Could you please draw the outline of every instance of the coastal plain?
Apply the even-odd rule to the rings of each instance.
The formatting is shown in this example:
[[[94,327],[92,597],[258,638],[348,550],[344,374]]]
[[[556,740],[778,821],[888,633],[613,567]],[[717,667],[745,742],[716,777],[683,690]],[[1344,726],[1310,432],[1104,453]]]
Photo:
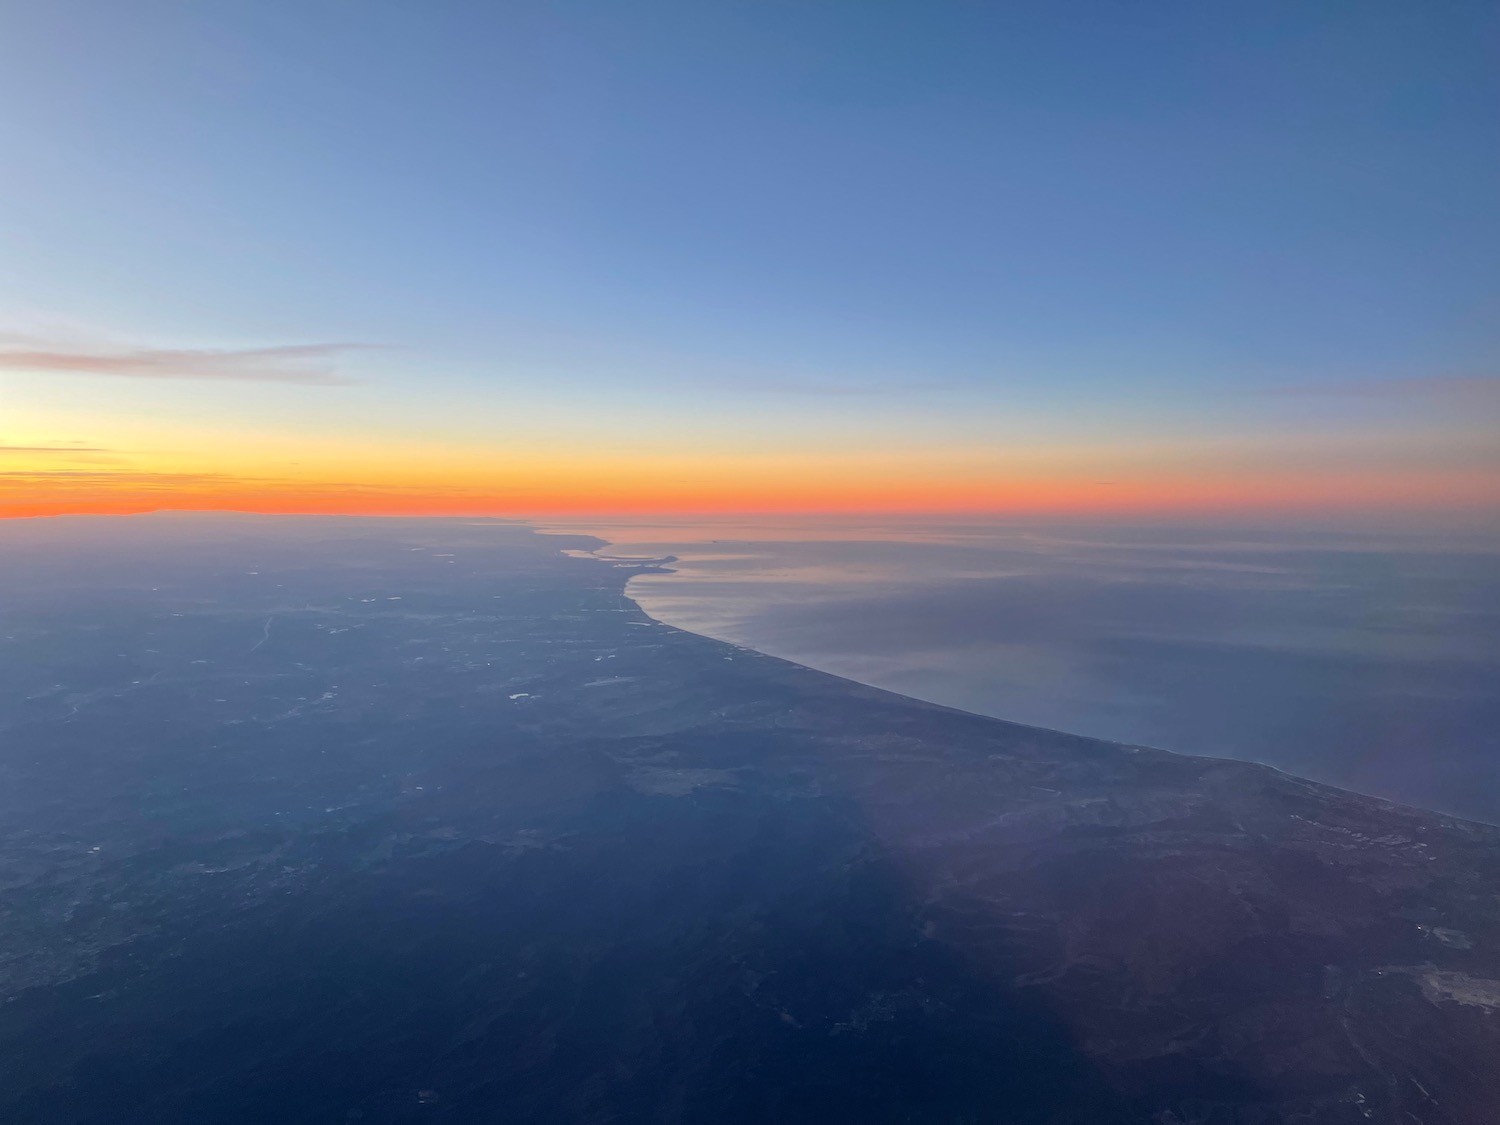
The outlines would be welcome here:
[[[625,593],[627,580],[661,561],[598,556],[601,541],[492,520],[160,516],[17,521],[0,530],[0,991],[0,1119],[20,1125],[395,1125],[727,1123],[997,1123],[1489,1125],[1500,1103],[1500,830],[1319,785],[1255,764],[1121,745],[969,714],[874,689],[653,621]]]

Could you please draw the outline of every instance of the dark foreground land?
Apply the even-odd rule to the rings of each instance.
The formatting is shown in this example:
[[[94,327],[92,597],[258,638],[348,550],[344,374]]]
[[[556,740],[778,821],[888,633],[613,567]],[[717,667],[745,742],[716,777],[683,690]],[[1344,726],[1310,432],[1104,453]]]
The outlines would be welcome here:
[[[943,710],[653,623],[622,592],[636,565],[561,556],[558,547],[596,546],[498,522],[144,518],[17,523],[0,529],[0,1115],[6,1125],[613,1125],[762,1123],[1398,1123],[1489,1125],[1500,1120],[1500,830],[1335,791],[1257,766],[1114,745]]]

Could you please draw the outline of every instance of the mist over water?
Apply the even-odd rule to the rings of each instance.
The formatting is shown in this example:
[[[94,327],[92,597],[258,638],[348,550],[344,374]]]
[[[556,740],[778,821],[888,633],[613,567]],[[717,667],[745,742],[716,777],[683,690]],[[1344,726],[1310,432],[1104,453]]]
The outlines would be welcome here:
[[[633,578],[629,591],[650,614],[671,624],[922,699],[1030,724],[1185,752],[1255,760],[1339,786],[1470,817],[1500,822],[1500,553],[1493,542],[1347,533],[1214,531],[1202,529],[812,521],[568,524],[611,541],[601,553],[676,555],[675,573]]]

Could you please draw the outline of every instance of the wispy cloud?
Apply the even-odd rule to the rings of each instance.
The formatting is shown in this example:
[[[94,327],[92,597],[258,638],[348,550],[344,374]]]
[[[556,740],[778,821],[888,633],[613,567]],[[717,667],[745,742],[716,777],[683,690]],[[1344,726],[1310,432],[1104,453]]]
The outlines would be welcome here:
[[[16,445],[0,443],[0,454],[11,453],[43,454],[50,453],[64,454],[87,453],[104,453],[113,451],[103,447],[76,445]]]
[[[89,485],[128,485],[171,486],[236,483],[264,484],[268,482],[258,478],[242,478],[220,473],[185,473],[78,470],[49,470],[33,471],[17,470],[13,471],[0,471],[0,487],[11,483],[64,482],[77,482]],[[276,480],[268,483],[292,483],[287,481]]]
[[[878,382],[874,381],[813,379],[807,380],[753,380],[737,380],[723,384],[726,389],[745,392],[799,396],[862,397],[897,396],[919,396],[930,393],[940,393],[950,389],[949,385],[935,382]]]
[[[338,361],[349,352],[375,346],[355,343],[316,343],[255,348],[225,349],[106,348],[47,346],[34,341],[17,342],[14,338],[0,343],[0,370],[37,372],[44,371],[160,379],[258,381],[313,385],[345,385],[356,381],[338,373]]]

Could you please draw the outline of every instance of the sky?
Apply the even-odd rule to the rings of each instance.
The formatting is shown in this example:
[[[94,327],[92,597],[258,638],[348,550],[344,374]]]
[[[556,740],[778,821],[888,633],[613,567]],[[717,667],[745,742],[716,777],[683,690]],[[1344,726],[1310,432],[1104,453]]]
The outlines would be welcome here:
[[[605,2],[0,0],[0,515],[222,507],[266,511],[513,514],[701,511],[1050,513],[1496,524],[1500,493],[1500,12],[1489,2],[1172,3]]]

